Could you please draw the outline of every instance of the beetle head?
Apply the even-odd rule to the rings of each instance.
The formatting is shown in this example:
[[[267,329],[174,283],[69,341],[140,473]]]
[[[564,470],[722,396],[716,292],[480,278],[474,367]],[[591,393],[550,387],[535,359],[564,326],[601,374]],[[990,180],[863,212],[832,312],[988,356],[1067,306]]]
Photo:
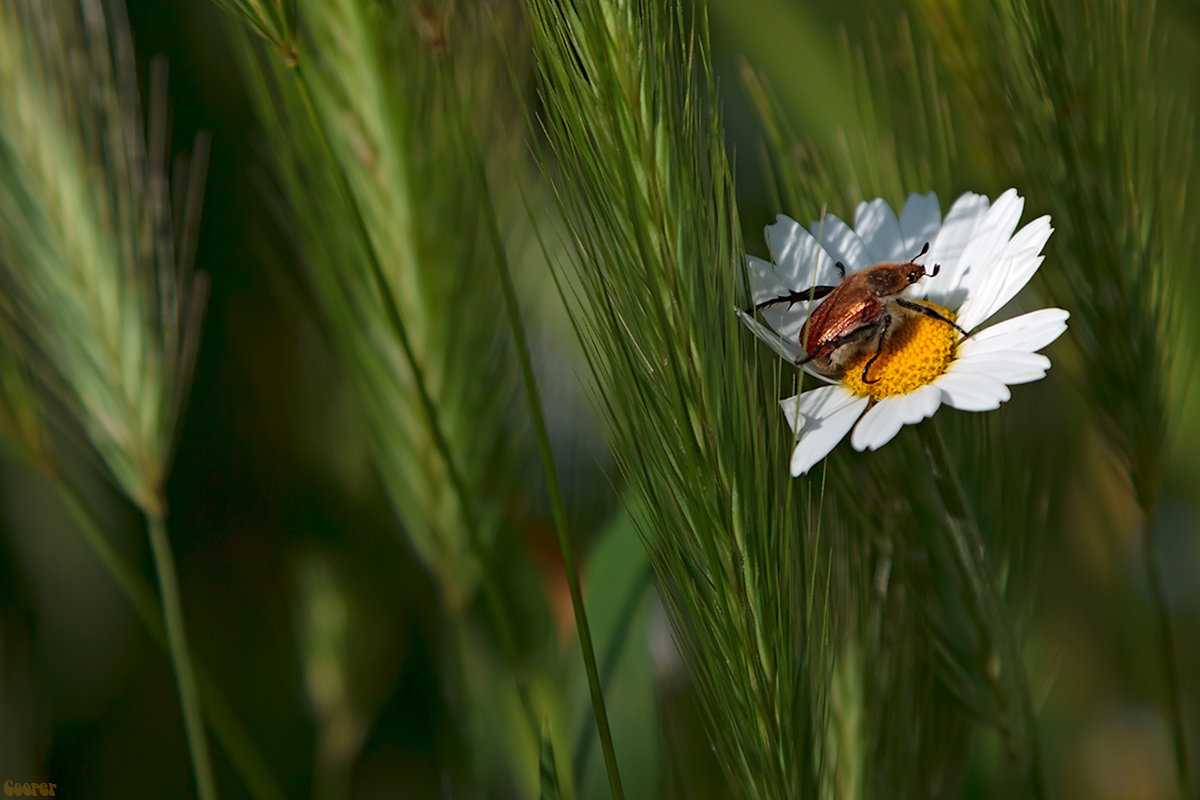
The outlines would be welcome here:
[[[940,264],[935,263],[930,271],[925,266],[915,262],[920,258],[927,254],[931,246],[927,241],[920,252],[908,262],[898,265],[898,278],[904,282],[898,291],[902,291],[904,287],[915,283],[923,277],[927,276],[932,277],[937,275],[940,270]]]
[[[910,262],[900,263],[880,264],[873,268],[869,274],[869,285],[871,293],[880,298],[899,295],[919,280],[926,275],[924,266]]]

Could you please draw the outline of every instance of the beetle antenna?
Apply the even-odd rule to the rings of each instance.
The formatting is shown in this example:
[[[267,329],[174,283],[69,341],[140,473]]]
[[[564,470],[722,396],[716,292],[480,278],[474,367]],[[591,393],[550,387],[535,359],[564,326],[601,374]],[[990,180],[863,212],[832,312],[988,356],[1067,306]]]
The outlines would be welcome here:
[[[834,265],[841,277],[844,278],[846,273],[844,264],[840,261],[835,261]]]
[[[940,263],[934,263],[932,271],[927,273],[930,277],[936,276],[940,270]]]
[[[917,259],[922,257],[927,254],[930,248],[930,243],[926,242],[923,246],[922,250],[915,256],[911,259],[909,263],[915,263]]]

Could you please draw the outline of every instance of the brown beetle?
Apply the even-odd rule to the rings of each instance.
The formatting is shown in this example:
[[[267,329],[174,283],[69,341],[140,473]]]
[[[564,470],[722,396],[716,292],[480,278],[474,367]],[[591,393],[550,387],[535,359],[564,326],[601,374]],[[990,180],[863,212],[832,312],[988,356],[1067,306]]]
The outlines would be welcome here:
[[[819,373],[837,375],[852,357],[861,351],[863,345],[873,340],[877,342],[874,354],[862,368],[863,383],[875,383],[867,376],[870,368],[881,354],[894,320],[898,322],[904,313],[918,313],[945,322],[966,336],[966,331],[933,308],[908,300],[901,296],[910,286],[926,275],[936,276],[941,268],[937,263],[929,273],[915,260],[928,252],[930,246],[927,242],[918,255],[906,263],[880,263],[847,276],[842,262],[834,264],[843,278],[836,286],[820,285],[762,302],[753,307],[755,311],[777,304],[822,300],[811,312],[801,335],[804,356],[796,360],[797,367],[809,364]]]

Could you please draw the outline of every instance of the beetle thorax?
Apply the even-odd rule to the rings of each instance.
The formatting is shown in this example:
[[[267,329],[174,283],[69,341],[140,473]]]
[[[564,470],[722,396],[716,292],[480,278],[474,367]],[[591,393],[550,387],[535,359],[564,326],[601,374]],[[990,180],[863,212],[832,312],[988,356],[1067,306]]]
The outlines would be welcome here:
[[[863,271],[863,275],[870,292],[879,298],[899,296],[925,274],[924,266],[909,262],[901,264],[880,264]]]

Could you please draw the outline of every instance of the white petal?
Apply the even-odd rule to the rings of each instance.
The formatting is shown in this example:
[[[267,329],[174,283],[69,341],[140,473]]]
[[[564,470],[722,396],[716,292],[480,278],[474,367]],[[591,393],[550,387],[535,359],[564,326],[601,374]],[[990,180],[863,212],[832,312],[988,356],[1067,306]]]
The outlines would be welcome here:
[[[959,307],[979,301],[972,299],[980,287],[992,281],[1002,281],[1008,270],[1008,263],[1003,263],[1005,250],[1015,229],[1023,209],[1024,200],[1011,188],[998,198],[980,221],[961,255],[959,267],[954,273],[953,286],[949,280],[945,286],[959,302]],[[998,276],[995,270],[1002,270]],[[976,324],[981,320],[975,319]]]
[[[779,337],[794,344],[789,349],[799,352],[798,342],[812,304],[806,301],[800,301],[795,303],[781,303],[757,311],[756,316]],[[755,304],[790,294],[792,290],[783,283],[773,271],[770,263],[750,255],[747,260],[747,273],[751,286],[751,295]]]
[[[802,310],[808,304],[798,304],[793,308],[789,308],[787,304],[781,304],[758,312],[760,318],[764,321],[786,341],[792,343],[798,348],[801,337],[807,318],[807,312]]]
[[[1056,308],[1049,308],[1029,312],[993,325],[972,335],[959,345],[959,359],[986,353],[1013,351],[1034,352],[1048,345],[1060,336],[1067,328],[1068,311]]]
[[[933,385],[942,391],[944,402],[952,407],[966,411],[983,411],[998,408],[1001,403],[1007,401],[1011,395],[1004,383],[991,377],[950,370],[936,380]]]
[[[939,265],[939,275],[917,285],[912,293],[914,297],[926,297],[946,307],[957,309],[966,296],[965,290],[960,287],[961,273],[967,269],[961,260],[963,252],[970,242],[977,228],[989,209],[989,199],[985,196],[968,192],[958,198],[948,212],[924,261],[932,269],[933,265]]]
[[[934,191],[924,195],[915,193],[909,196],[900,214],[899,225],[902,234],[904,259],[913,258],[926,242],[932,244],[941,225],[941,213],[937,197]]]
[[[982,272],[960,308],[958,323],[968,331],[985,321],[1008,302],[1028,283],[1043,261],[1042,250],[1053,231],[1049,216],[1044,216],[1023,227],[1005,247],[1002,256],[994,269]]]
[[[941,403],[941,392],[935,385],[926,385],[908,394],[885,398],[868,411],[855,429],[851,443],[858,451],[868,448],[875,450],[887,443],[897,434],[902,426],[916,423],[934,414]]]
[[[1044,215],[1023,226],[1012,238],[1005,249],[1005,255],[1015,257],[1028,253],[1032,255],[1040,254],[1054,230],[1050,223],[1050,215]]]
[[[770,346],[779,355],[786,360],[794,364],[801,356],[800,350],[797,338],[785,339],[773,330],[762,324],[759,320],[739,309],[738,313],[744,323],[757,337]]]
[[[1036,353],[1014,351],[989,353],[974,356],[960,357],[951,367],[951,372],[982,375],[999,380],[1009,385],[1030,382],[1043,378],[1052,364],[1046,356]]]
[[[903,261],[915,254],[905,255],[905,247],[899,222],[890,206],[882,199],[876,199],[868,203],[859,204],[855,216],[855,231],[869,251],[868,264]]]
[[[747,256],[747,275],[750,285],[750,291],[753,302],[757,304],[773,298],[786,295],[791,292],[791,288],[785,285],[775,272],[771,263],[753,256]]]
[[[859,399],[840,384],[836,384],[806,391],[799,395],[780,401],[786,419],[794,432],[797,428],[796,415],[798,409],[800,416],[801,433],[808,432],[809,426],[817,424],[820,420]]]
[[[900,430],[900,426],[913,425],[933,415],[942,402],[942,391],[932,384],[903,395],[885,397],[866,413],[851,437],[851,443],[856,450],[877,450],[891,441]]]
[[[899,431],[903,424],[901,412],[901,396],[885,397],[873,405],[863,417],[855,428],[851,438],[851,444],[856,450],[877,449],[892,439]]]
[[[835,215],[828,215],[822,220],[812,223],[810,230],[813,236],[818,238],[822,246],[834,260],[839,261],[845,266],[847,273],[855,272],[874,264],[870,252],[859,236],[843,221]]]
[[[768,246],[776,266],[774,271],[782,282],[791,290],[806,289],[814,285],[835,285],[840,279],[829,254],[822,249],[812,235],[796,222],[785,215],[777,215],[777,221],[765,229]]]
[[[933,415],[941,404],[941,391],[932,385],[925,385],[908,394],[899,396],[899,412],[902,422],[907,425],[914,424]]]
[[[804,474],[815,464],[827,455],[845,435],[857,420],[868,403],[867,398],[855,396],[838,384],[811,390],[798,397],[791,397],[781,402],[785,417],[795,431],[798,411],[800,418],[799,437],[791,458],[790,471],[793,476]]]
[[[1015,230],[1024,206],[1024,199],[1013,189],[1009,189],[994,202],[978,225],[962,254],[962,260],[967,266],[984,265],[999,258],[1008,244]]]
[[[982,269],[972,270],[972,275],[968,276],[965,288],[966,296],[959,308],[957,323],[966,330],[971,331],[980,324],[999,307],[996,303],[1008,285],[1016,281],[1011,277],[1020,270],[1016,260],[1008,258],[1000,258]],[[1035,255],[1032,273],[1040,265],[1042,257]],[[1010,294],[1005,300],[1012,298]],[[1021,284],[1027,282],[1027,277]]]

